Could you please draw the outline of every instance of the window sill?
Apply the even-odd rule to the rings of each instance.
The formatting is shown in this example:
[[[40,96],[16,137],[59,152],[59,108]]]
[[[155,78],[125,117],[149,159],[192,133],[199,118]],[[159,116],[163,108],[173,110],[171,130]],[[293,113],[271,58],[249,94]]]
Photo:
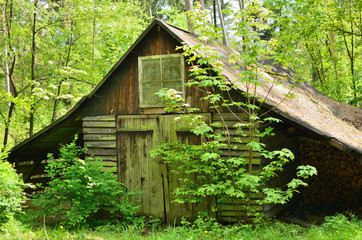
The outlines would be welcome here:
[[[184,110],[180,111],[178,111],[168,112],[164,110],[164,107],[140,107],[141,114],[168,114],[177,113],[184,114],[185,112]]]
[[[164,107],[140,107],[140,110],[142,114],[163,114],[167,113],[164,109]]]

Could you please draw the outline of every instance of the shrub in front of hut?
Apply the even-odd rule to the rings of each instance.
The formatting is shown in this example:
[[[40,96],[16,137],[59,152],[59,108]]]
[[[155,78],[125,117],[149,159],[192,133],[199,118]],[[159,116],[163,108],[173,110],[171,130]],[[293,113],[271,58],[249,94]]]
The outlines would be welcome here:
[[[87,158],[83,160],[79,157],[84,153],[85,149],[75,145],[76,138],[73,142],[60,148],[59,158],[55,159],[53,155],[48,155],[48,164],[45,171],[50,177],[50,181],[43,191],[38,194],[35,198],[34,203],[42,207],[42,213],[49,219],[56,224],[60,224],[69,227],[94,226],[100,224],[103,220],[127,223],[132,221],[136,211],[136,207],[130,199],[131,193],[127,192],[126,188],[117,178],[112,172],[103,171],[102,161],[98,159]]]
[[[26,201],[26,197],[24,191],[25,187],[30,187],[30,185],[23,182],[21,176],[17,174],[15,170],[11,164],[5,160],[6,156],[4,153],[0,153],[0,214],[0,225],[8,221],[10,217],[12,217],[16,212],[20,212],[22,208],[22,204]]]

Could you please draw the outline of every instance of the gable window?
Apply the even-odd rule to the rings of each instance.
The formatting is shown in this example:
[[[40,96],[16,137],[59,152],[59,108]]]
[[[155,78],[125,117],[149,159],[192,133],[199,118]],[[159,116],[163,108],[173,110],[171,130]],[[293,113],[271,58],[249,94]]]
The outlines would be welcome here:
[[[184,93],[184,59],[182,54],[168,54],[166,55],[160,55],[140,57],[138,58],[139,74],[140,105],[142,107],[159,107],[163,106],[163,105],[158,95],[155,95],[155,93],[164,88],[170,89],[171,88]]]

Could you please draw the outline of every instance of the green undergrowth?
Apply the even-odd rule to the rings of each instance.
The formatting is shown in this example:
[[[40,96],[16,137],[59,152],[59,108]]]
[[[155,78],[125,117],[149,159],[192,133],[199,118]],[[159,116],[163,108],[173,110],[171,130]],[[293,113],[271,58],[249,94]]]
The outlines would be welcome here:
[[[264,224],[255,226],[247,225],[221,225],[212,220],[199,218],[193,223],[184,221],[178,226],[174,225],[166,226],[157,220],[146,221],[142,218],[136,219],[134,223],[128,226],[120,225],[103,225],[92,229],[88,228],[73,230],[69,230],[61,225],[50,227],[40,223],[36,224],[23,223],[18,220],[13,219],[3,226],[0,233],[0,239],[169,239],[255,239],[332,239],[361,239],[362,235],[362,221],[354,217],[348,218],[341,214],[331,217],[327,217],[325,223],[320,226],[314,225],[308,229],[296,225],[283,223],[276,220],[268,222]]]

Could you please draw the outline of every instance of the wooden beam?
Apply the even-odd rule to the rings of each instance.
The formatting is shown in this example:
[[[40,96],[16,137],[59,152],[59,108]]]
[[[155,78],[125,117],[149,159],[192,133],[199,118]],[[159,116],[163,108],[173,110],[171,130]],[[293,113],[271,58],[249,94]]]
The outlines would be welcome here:
[[[96,121],[105,121],[110,122],[115,121],[115,116],[113,115],[106,115],[104,116],[91,116],[83,117],[82,120],[83,122]]]

